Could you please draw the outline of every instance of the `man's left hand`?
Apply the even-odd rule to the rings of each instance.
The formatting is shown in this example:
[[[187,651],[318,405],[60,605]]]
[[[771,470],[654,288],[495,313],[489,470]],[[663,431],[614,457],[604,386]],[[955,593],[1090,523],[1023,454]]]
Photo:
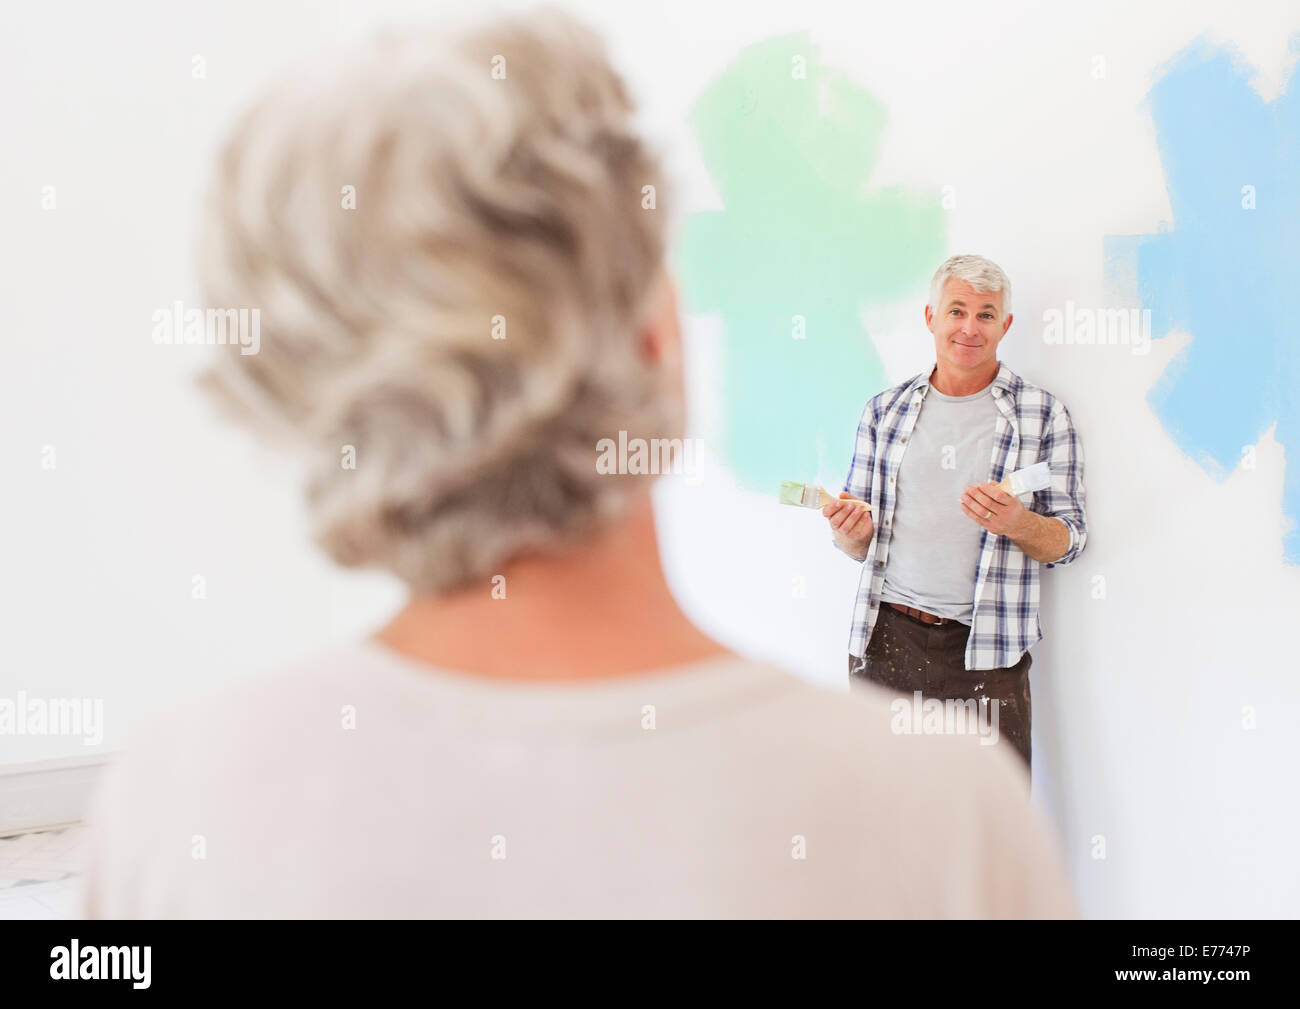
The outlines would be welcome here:
[[[1015,538],[1023,533],[1030,513],[1017,498],[1001,490],[996,482],[986,482],[976,486],[967,486],[960,502],[965,513],[980,525],[994,534]]]

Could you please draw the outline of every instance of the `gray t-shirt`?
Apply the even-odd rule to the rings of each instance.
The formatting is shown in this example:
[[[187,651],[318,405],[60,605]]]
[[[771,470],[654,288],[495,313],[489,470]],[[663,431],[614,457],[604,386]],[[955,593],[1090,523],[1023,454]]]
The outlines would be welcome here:
[[[988,481],[997,412],[991,384],[975,394],[957,397],[942,394],[932,386],[928,389],[899,469],[888,561],[881,599],[909,605],[937,615],[971,624],[975,583],[983,529],[961,509],[960,498],[966,486]]]

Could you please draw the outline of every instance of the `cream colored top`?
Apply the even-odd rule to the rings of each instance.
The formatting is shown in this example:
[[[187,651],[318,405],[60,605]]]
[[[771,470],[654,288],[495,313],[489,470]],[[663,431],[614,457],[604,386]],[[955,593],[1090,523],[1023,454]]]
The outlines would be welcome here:
[[[85,911],[96,917],[1070,917],[1078,913],[1046,824],[1031,803],[1021,764],[1004,746],[980,746],[976,736],[896,735],[887,695],[870,689],[850,694],[819,690],[772,666],[729,657],[648,673],[563,685],[522,685],[432,669],[368,641],[318,657],[284,673],[242,683],[149,723],[107,770],[90,815]]]

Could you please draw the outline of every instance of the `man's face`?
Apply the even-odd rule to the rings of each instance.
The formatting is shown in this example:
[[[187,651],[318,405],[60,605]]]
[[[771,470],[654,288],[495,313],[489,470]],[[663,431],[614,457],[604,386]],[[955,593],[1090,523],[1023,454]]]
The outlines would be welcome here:
[[[980,371],[996,360],[996,347],[1011,325],[1012,315],[1002,315],[1003,292],[977,292],[967,283],[956,278],[949,278],[944,286],[937,311],[927,304],[925,312],[927,326],[935,338],[937,358],[959,371]]]

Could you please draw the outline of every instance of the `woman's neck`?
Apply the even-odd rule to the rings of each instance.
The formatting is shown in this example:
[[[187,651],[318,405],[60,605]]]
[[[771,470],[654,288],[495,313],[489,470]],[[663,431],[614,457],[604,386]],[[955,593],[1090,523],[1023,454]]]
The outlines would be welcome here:
[[[668,588],[660,560],[652,506],[648,492],[640,497],[626,520],[583,547],[563,556],[532,555],[515,559],[500,572],[503,578],[485,577],[480,584],[441,596],[415,596],[375,638],[385,646],[416,661],[450,670],[512,680],[539,681],[579,680],[651,670],[725,656],[729,651],[699,631],[681,611]]]

